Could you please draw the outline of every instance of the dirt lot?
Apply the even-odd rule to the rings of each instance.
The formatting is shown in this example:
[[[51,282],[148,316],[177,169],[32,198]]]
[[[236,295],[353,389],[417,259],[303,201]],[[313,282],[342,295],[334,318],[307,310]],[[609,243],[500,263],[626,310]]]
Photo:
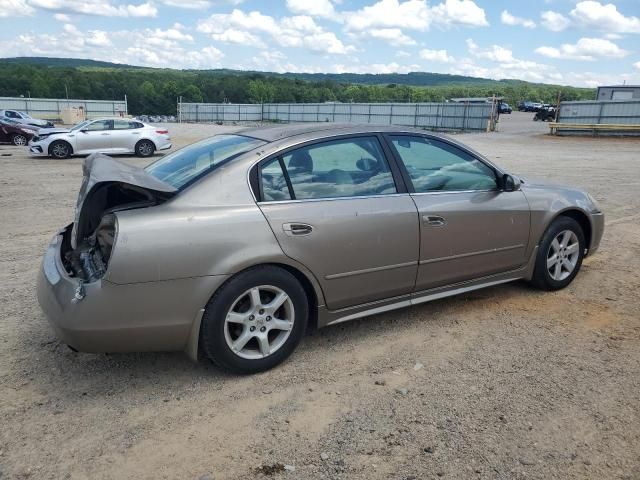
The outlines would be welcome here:
[[[56,340],[35,300],[34,283],[41,256],[53,232],[70,220],[81,177],[81,159],[62,161],[29,158],[22,149],[0,146],[0,382],[0,478],[75,479],[210,479],[278,477],[307,479],[540,478],[640,479],[640,139],[549,138],[545,125],[532,123],[530,113],[504,116],[499,133],[460,135],[461,139],[513,172],[586,188],[599,200],[607,215],[607,228],[600,252],[585,261],[581,274],[567,290],[542,294],[522,283],[497,287],[324,329],[309,335],[289,361],[277,369],[254,377],[230,377],[207,365],[194,365],[182,354],[76,355]],[[170,126],[178,146],[223,130],[217,126]],[[262,473],[258,467],[286,464],[288,470]]]

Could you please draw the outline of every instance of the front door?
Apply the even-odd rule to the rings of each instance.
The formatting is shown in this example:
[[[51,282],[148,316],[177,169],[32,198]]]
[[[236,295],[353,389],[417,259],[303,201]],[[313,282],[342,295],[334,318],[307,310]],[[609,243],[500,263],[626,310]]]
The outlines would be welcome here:
[[[428,137],[396,135],[388,137],[402,163],[413,187],[412,197],[419,211],[421,239],[420,244],[420,261],[415,291],[420,291],[461,282],[515,269],[522,266],[527,260],[525,254],[529,236],[530,216],[528,203],[522,191],[505,192],[498,189],[497,172],[482,160],[450,143]]]
[[[419,235],[417,210],[409,194],[398,192],[399,176],[394,177],[377,136],[370,136],[320,142],[298,148],[262,164],[260,170],[261,200],[259,204],[286,255],[306,266],[316,277],[323,288],[328,308],[332,310],[411,293],[414,287],[417,268]]]
[[[76,138],[76,147],[74,152],[77,153],[109,152],[112,147],[112,132],[113,120],[97,120],[89,124],[79,131],[75,132]]]

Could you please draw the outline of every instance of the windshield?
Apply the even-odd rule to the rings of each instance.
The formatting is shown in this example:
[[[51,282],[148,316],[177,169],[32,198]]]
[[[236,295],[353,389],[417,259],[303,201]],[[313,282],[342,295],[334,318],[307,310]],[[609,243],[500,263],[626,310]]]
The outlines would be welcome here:
[[[237,135],[218,135],[184,148],[153,163],[144,169],[150,174],[180,190],[192,181],[206,173],[210,172],[237,155],[247,152],[265,144],[263,140]]]
[[[89,124],[91,122],[89,121],[84,121],[82,122],[77,124],[71,128],[71,131],[75,131],[80,129]]]

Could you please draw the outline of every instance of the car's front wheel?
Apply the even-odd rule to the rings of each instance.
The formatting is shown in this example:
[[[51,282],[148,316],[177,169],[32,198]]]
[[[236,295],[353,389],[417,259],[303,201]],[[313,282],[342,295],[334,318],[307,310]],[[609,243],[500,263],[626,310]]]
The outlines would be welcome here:
[[[49,155],[57,159],[65,159],[71,156],[72,152],[72,148],[71,148],[70,144],[64,141],[55,141],[50,145],[49,150]]]
[[[227,370],[244,374],[260,372],[272,368],[286,359],[294,350],[303,336],[308,322],[308,302],[304,289],[293,275],[284,269],[273,266],[259,266],[239,273],[222,286],[214,295],[206,306],[201,325],[200,345],[206,356],[219,366]]]
[[[141,140],[135,145],[136,154],[141,157],[148,157],[152,156],[155,150],[155,146],[154,143],[148,140]]]
[[[23,146],[27,145],[27,138],[25,135],[21,134],[14,134],[11,139],[13,144],[16,146]]]
[[[552,223],[543,236],[538,250],[532,284],[543,290],[556,290],[564,288],[572,282],[580,269],[584,254],[586,244],[583,230],[576,220],[561,216]]]

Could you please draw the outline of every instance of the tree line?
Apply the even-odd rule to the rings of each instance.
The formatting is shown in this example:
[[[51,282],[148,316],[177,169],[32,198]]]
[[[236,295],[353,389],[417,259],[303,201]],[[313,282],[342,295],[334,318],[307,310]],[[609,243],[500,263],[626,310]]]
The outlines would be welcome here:
[[[382,85],[369,85],[338,82],[332,79],[310,81],[283,75],[267,74],[256,72],[216,71],[184,71],[171,69],[58,67],[22,64],[0,63],[0,96],[29,96],[35,98],[65,98],[107,100],[122,99],[127,96],[130,114],[175,114],[177,97],[181,97],[186,102],[273,103],[362,102],[435,102],[457,97],[480,97],[501,96],[514,107],[517,102],[526,100],[554,103],[560,93],[562,100],[585,100],[595,98],[595,90],[590,89],[532,83],[514,80],[489,81],[478,79],[477,83],[468,81],[443,85],[417,86],[394,83]]]

